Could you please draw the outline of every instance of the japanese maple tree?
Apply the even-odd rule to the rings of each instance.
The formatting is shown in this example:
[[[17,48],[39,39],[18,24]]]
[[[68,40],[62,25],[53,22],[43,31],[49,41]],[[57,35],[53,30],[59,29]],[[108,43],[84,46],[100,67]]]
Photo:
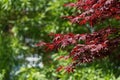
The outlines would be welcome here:
[[[108,24],[108,26],[107,27],[100,30],[91,32],[92,33],[78,34],[69,33],[67,34],[53,34],[55,33],[50,34],[50,36],[54,36],[52,43],[41,42],[36,45],[39,46],[43,46],[48,50],[52,51],[53,50],[57,50],[60,48],[64,48],[70,45],[72,45],[74,46],[70,53],[66,56],[62,56],[58,59],[64,58],[62,59],[71,58],[72,60],[72,62],[67,66],[61,66],[56,70],[59,71],[62,69],[64,69],[68,72],[72,72],[76,65],[83,63],[88,63],[93,61],[97,59],[100,59],[106,57],[111,54],[113,53],[113,51],[119,47],[120,47],[120,28],[114,28],[114,26]],[[89,24],[91,28],[94,28],[94,25],[98,25],[102,22],[109,19],[113,19],[120,20],[120,0],[77,0],[76,3],[70,3],[63,5],[66,7],[73,7],[80,11],[80,12],[75,15],[68,16],[64,16],[61,18],[68,19],[71,23],[75,23],[81,25]],[[80,43],[80,41],[82,41],[85,43]],[[113,35],[115,36],[112,36]]]

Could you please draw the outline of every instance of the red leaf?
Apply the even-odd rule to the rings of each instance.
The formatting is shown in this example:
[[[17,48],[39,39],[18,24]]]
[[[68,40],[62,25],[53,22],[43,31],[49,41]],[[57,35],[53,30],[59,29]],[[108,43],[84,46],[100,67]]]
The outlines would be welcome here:
[[[58,72],[60,72],[64,67],[63,66],[59,66],[56,70]]]
[[[40,47],[46,45],[46,43],[44,42],[39,42],[39,43],[35,45]]]
[[[66,7],[75,7],[77,5],[74,3],[68,3],[63,5]]]

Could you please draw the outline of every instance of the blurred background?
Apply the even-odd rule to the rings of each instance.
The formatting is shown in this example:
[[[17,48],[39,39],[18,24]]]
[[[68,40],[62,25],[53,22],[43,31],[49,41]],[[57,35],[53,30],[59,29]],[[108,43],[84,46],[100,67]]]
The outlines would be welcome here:
[[[69,32],[78,33],[84,33],[89,32],[87,28],[83,27],[79,27],[78,25],[74,24],[72,24],[66,20],[62,19],[61,17],[65,15],[72,15],[75,10],[76,9],[66,8],[62,5],[69,2],[73,2],[76,0],[0,0],[0,80],[120,80],[120,68],[119,61],[114,60],[116,59],[111,59],[108,57],[102,60],[98,60],[92,63],[86,64],[82,64],[77,66],[74,73],[65,73],[64,71],[58,72],[56,72],[56,68],[60,65],[68,65],[70,62],[70,60],[57,60],[61,55],[65,55],[69,54],[69,51],[62,50],[49,52],[44,51],[42,48],[34,46],[40,41],[52,42],[52,38],[47,35],[52,32],[55,33],[71,33]],[[104,26],[108,25],[108,21],[109,22],[115,26],[119,24],[120,26],[120,21],[110,20],[107,21],[99,25],[96,29],[100,29],[104,24]]]

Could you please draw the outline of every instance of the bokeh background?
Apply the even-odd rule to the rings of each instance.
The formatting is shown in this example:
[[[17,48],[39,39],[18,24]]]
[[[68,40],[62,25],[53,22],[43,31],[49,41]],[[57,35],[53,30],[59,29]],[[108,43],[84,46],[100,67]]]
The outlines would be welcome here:
[[[68,65],[70,62],[70,60],[56,60],[62,55],[70,54],[69,53],[69,51],[62,50],[49,52],[44,51],[43,48],[38,47],[34,46],[40,41],[52,42],[52,38],[47,35],[52,32],[55,33],[86,33],[90,32],[87,28],[74,24],[72,24],[66,20],[62,19],[61,17],[65,15],[69,15],[73,14],[76,10],[77,9],[66,8],[62,5],[69,2],[73,2],[76,0],[0,0],[0,80],[120,80],[120,62],[119,64],[120,59],[114,58],[110,58],[111,56],[101,60],[98,60],[92,63],[78,65],[76,68],[74,73],[65,73],[65,71],[57,72],[56,73],[56,68],[60,65]],[[111,19],[104,22],[99,25],[96,25],[95,29],[99,29],[109,24],[110,25],[111,24],[116,27],[120,25],[120,21],[112,20]],[[120,53],[120,51],[115,51],[115,53]]]

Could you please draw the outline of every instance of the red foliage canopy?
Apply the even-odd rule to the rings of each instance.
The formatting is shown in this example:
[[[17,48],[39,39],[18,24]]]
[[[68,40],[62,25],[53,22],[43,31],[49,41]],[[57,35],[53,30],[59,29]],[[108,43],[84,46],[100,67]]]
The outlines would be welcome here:
[[[118,19],[119,17],[120,19],[120,1],[118,0],[79,0],[75,3],[64,4],[66,5],[64,6],[75,7],[82,12],[77,14],[78,15],[68,16],[63,17],[68,19],[73,23],[77,23],[81,25],[84,24],[86,24],[86,22],[90,22],[88,23],[92,26],[98,22],[103,21],[108,18],[114,18],[114,17]]]
[[[59,71],[64,68],[67,72],[69,72],[73,71],[73,70],[77,64],[83,63],[87,63],[93,61],[93,60],[102,58],[107,56],[111,54],[113,50],[120,46],[120,38],[119,31],[120,33],[120,28],[111,28],[109,25],[108,27],[92,33],[80,34],[75,34],[71,33],[67,34],[51,34],[49,35],[54,36],[52,43],[48,43],[42,42],[38,43],[37,46],[45,46],[46,48],[46,50],[58,50],[59,48],[63,48],[72,44],[73,45],[75,46],[71,51],[67,58],[72,58],[72,60],[71,64],[65,67],[61,66],[56,70]],[[78,14],[73,16],[68,16],[62,17],[68,19],[73,23],[77,23],[81,25],[84,24],[88,23],[87,22],[92,26],[98,22],[100,22],[107,19],[111,18],[115,18],[120,19],[120,1],[118,0],[79,0],[75,3],[71,3],[65,4],[65,6],[74,7],[75,7],[82,12]],[[115,37],[110,38],[110,35],[114,35],[113,34],[117,36]],[[80,44],[79,41],[82,41],[80,40],[84,41],[84,44]],[[66,58],[66,56],[63,56],[59,58]]]

